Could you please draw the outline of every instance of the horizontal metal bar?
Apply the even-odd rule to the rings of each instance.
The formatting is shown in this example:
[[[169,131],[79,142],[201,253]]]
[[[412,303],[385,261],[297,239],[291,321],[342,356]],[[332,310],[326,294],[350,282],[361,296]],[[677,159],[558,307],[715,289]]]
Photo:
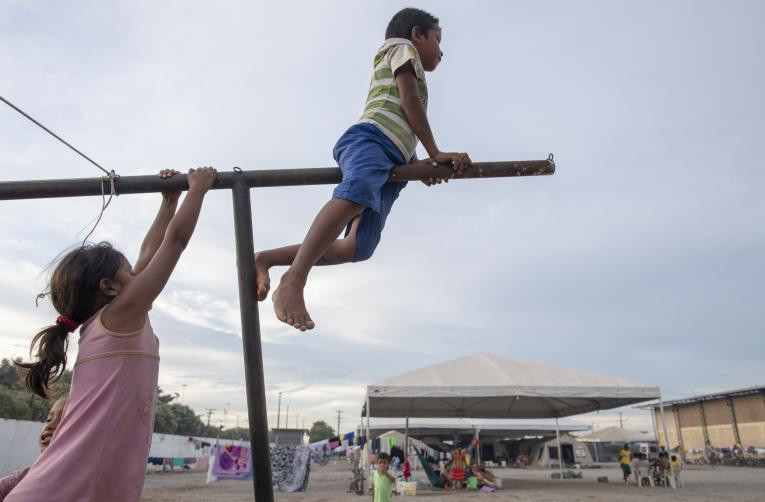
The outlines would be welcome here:
[[[547,160],[495,162],[476,162],[459,176],[454,174],[450,165],[440,165],[435,167],[421,163],[398,166],[392,171],[391,181],[406,181],[419,180],[431,177],[444,177],[459,179],[549,175],[555,172],[555,164],[551,155]],[[249,187],[264,187],[335,184],[341,180],[342,175],[339,168],[324,168],[257,170],[244,171],[236,169],[235,171],[219,172],[213,189],[231,189],[236,180],[242,180]],[[111,188],[107,177],[99,178],[83,178],[0,182],[0,200],[86,196],[101,195],[102,191],[108,194]],[[162,179],[155,175],[131,176],[119,176],[114,181],[116,194],[148,193],[188,189],[187,175],[180,174],[168,179]]]

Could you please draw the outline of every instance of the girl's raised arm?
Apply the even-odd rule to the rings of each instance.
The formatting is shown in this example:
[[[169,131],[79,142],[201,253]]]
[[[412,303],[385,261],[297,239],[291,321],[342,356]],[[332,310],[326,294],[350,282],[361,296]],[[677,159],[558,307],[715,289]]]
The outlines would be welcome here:
[[[139,256],[133,268],[133,273],[138,274],[145,269],[157,250],[163,239],[166,230],[177,208],[177,204],[181,193],[180,191],[162,192],[162,203],[155,219],[143,241],[140,249]],[[159,176],[164,179],[174,176],[178,171],[170,169],[160,171]]]
[[[201,168],[196,170],[191,169],[188,176],[189,190],[176,214],[171,219],[160,245],[144,269],[140,273],[130,272],[131,278],[118,292],[102,314],[102,320],[109,329],[119,332],[128,332],[141,329],[145,322],[146,316],[154,301],[166,284],[194,231],[206,192],[211,188],[217,174],[214,168]]]

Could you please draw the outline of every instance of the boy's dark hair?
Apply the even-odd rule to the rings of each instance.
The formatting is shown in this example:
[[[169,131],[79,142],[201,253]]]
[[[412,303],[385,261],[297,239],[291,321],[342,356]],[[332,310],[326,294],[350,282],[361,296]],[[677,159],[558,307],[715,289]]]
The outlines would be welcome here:
[[[411,34],[412,30],[415,26],[419,27],[423,34],[427,36],[427,30],[438,26],[439,20],[428,12],[414,8],[405,8],[394,15],[389,24],[386,30],[385,39],[398,38],[411,39]]]
[[[48,290],[55,310],[80,324],[92,316],[104,304],[104,298],[101,293],[100,284],[101,279],[113,279],[124,260],[124,256],[107,242],[103,242],[96,244],[89,243],[67,253],[58,263],[50,279]],[[61,324],[54,324],[40,330],[33,338],[30,349],[30,356],[37,345],[36,361],[29,363],[14,362],[25,374],[25,382],[28,389],[40,397],[47,398],[50,386],[58,380],[65,370],[69,331]]]
[[[384,460],[390,462],[390,458],[391,458],[389,454],[384,452],[380,452],[382,453],[379,453],[377,459],[380,460]]]

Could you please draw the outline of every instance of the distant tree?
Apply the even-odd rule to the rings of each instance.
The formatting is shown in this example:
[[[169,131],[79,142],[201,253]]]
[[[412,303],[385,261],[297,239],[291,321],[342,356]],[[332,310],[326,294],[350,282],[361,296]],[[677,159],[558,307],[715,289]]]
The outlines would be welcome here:
[[[179,397],[179,393],[166,394],[162,391],[161,387],[157,387],[157,405],[164,404],[170,404],[171,402]]]
[[[23,374],[17,368],[11,360],[3,359],[0,363],[0,390],[4,391],[0,393],[0,418],[36,421],[40,422],[45,421],[52,403],[59,397],[68,393],[71,386],[72,371],[65,371],[54,385],[50,393],[51,399],[45,400],[28,391],[25,386]]]
[[[330,426],[324,421],[320,420],[321,421],[314,422],[309,432],[309,440],[311,443],[331,438],[335,435],[334,429]]]
[[[20,392],[15,392],[3,386],[0,386],[0,418],[7,418],[21,420],[29,420],[31,415],[30,409],[27,401]]]
[[[24,388],[23,380],[20,376],[16,368],[13,364],[11,360],[3,358],[0,364],[0,386],[13,390],[23,390]]]
[[[177,425],[175,433],[182,435],[198,435],[204,427],[203,423],[193,410],[188,406],[178,403],[172,403],[174,404],[164,405],[169,407],[175,418]]]
[[[161,404],[157,406],[155,416],[154,432],[165,434],[175,434],[178,426],[177,419],[170,406],[166,404]]]
[[[236,428],[225,429],[221,431],[220,437],[226,439],[238,440],[242,440],[249,441],[250,437],[249,428],[234,427]]]

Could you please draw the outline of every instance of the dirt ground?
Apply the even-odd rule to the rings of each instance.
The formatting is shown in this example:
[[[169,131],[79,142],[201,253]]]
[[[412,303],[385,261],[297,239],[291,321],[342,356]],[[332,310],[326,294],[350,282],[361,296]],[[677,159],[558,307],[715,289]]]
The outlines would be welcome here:
[[[573,502],[580,501],[612,501],[627,502],[640,500],[695,501],[765,501],[765,469],[740,467],[713,466],[689,466],[682,474],[687,487],[674,491],[669,488],[638,488],[634,484],[627,486],[621,480],[621,471],[616,467],[583,470],[583,479],[554,480],[550,478],[550,471],[538,470],[496,469],[494,473],[503,479],[504,489],[492,494],[419,490],[416,497],[436,502],[444,501],[455,502],[481,500],[512,501],[520,500]],[[253,501],[252,481],[222,481],[206,484],[206,475],[201,473],[172,472],[148,474],[142,500],[154,502],[188,502],[222,500],[231,501]],[[347,492],[351,476],[349,465],[343,462],[323,466],[313,465],[307,491],[302,493],[275,493],[275,501],[348,501],[369,500],[370,496],[358,496]],[[608,476],[609,483],[599,483],[595,480],[600,476]],[[416,471],[415,475],[424,479],[423,471]]]

